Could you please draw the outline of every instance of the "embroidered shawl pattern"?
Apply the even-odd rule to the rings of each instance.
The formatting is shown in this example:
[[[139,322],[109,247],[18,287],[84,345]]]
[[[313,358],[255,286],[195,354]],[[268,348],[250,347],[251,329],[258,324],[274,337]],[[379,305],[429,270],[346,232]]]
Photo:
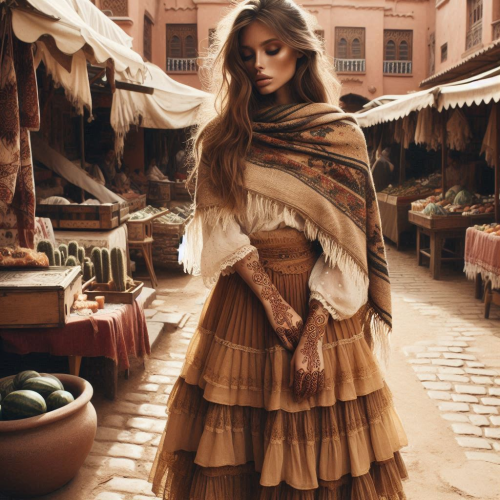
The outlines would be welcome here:
[[[270,221],[282,210],[286,219],[299,214],[305,221],[305,236],[311,240],[319,240],[330,267],[336,266],[359,286],[368,290],[368,302],[359,312],[367,339],[379,356],[387,361],[389,335],[392,327],[390,284],[385,247],[382,235],[380,217],[364,137],[354,117],[329,104],[314,103],[275,106],[262,111],[254,120],[252,143],[245,163],[244,186],[247,193],[246,214],[251,219],[256,216]],[[203,161],[199,164],[195,197],[196,209],[189,233],[191,237],[184,257],[185,269],[196,272],[197,255],[202,245],[201,226],[203,222],[226,224],[232,218],[237,218],[238,214],[228,213],[215,193],[209,177],[209,168]]]

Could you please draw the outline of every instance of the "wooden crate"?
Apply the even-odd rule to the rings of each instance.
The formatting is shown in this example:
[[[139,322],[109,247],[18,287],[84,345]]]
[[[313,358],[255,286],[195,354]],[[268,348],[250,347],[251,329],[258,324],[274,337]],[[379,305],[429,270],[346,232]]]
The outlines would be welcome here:
[[[91,205],[48,205],[42,204],[38,205],[36,210],[37,216],[50,218],[54,229],[58,229],[87,230],[91,229],[100,230],[109,230],[117,227],[128,218],[129,208],[126,204],[115,203],[111,204]]]
[[[129,209],[129,213],[132,213],[136,211],[141,210],[146,207],[146,198],[147,198],[145,194],[140,194],[142,195],[136,194],[127,193],[120,195],[125,199],[125,203]]]
[[[147,203],[155,207],[166,207],[168,203],[172,198],[172,185],[176,183],[167,180],[161,181],[156,181],[150,180],[148,183]]]
[[[144,284],[144,282],[134,281],[134,286],[124,292],[104,290],[93,290],[93,287],[98,285],[95,282],[95,278],[93,278],[84,284],[84,292],[87,296],[89,300],[95,300],[96,296],[105,296],[105,303],[122,304],[132,304],[142,291]]]
[[[82,290],[82,282],[81,267],[59,267],[53,266],[43,269],[12,268],[0,271],[0,327],[7,328],[59,327],[64,326],[70,313],[74,300],[74,295]]]
[[[463,229],[476,225],[495,221],[494,220],[494,213],[471,215],[464,216],[460,214],[440,215],[425,215],[421,212],[411,211],[408,212],[408,220],[418,226],[428,229],[440,229],[444,230]]]

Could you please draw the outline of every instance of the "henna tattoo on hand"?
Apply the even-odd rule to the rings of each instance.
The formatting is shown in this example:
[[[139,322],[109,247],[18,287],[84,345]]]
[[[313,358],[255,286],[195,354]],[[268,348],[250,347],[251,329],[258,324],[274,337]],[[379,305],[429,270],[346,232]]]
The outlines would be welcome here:
[[[303,321],[299,320],[295,325],[293,322],[293,316],[291,312],[291,306],[286,303],[280,293],[270,279],[261,262],[257,260],[252,260],[251,256],[246,257],[249,262],[246,267],[253,271],[252,279],[255,284],[261,287],[260,294],[263,300],[270,303],[273,319],[278,326],[274,329],[276,333],[285,347],[290,350],[294,349],[300,338],[303,326]]]
[[[310,306],[310,311],[306,323],[303,335],[305,341],[299,352],[303,355],[303,363],[306,363],[306,370],[303,368],[296,370],[294,377],[294,394],[296,399],[299,400],[310,397],[323,389],[325,385],[325,374],[321,361],[319,350],[319,345],[321,340],[325,333],[328,316],[323,313],[323,309],[320,303],[316,302],[312,302]]]

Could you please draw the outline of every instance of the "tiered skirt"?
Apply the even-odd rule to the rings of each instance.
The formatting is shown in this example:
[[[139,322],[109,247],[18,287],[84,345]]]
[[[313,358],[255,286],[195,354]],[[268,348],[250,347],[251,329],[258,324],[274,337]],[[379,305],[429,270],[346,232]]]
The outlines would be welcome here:
[[[154,492],[166,500],[405,500],[402,482],[408,475],[399,450],[407,444],[406,436],[394,407],[391,393],[383,378],[377,362],[362,333],[362,326],[357,316],[343,321],[329,320],[323,344],[326,377],[324,390],[308,400],[296,402],[289,386],[291,354],[282,347],[266,316],[259,300],[237,273],[221,277],[206,302],[195,334],[189,346],[185,362],[167,403],[168,419],[150,476]],[[303,318],[307,317],[309,296],[308,279],[317,257],[314,247],[300,232],[287,228],[250,235],[252,243],[258,248],[260,258],[273,282],[282,295]]]

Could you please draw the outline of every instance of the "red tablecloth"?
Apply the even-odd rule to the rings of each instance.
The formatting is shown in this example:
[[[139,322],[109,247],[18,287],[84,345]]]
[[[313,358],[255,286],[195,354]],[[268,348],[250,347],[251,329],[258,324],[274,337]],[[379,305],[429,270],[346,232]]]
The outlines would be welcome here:
[[[465,253],[465,262],[464,271],[469,279],[474,279],[477,274],[481,274],[483,279],[491,279],[493,289],[500,289],[500,237],[495,235],[485,233],[471,227],[466,230]]]
[[[129,356],[142,357],[150,353],[149,340],[144,312],[142,307],[135,301],[133,305],[121,305],[113,309],[89,317],[71,316],[65,326],[58,328],[0,329],[0,337],[3,341],[4,350],[20,354],[26,354],[36,352],[48,353],[59,356],[74,356],[91,357],[104,356],[114,360],[121,369],[129,369]]]

